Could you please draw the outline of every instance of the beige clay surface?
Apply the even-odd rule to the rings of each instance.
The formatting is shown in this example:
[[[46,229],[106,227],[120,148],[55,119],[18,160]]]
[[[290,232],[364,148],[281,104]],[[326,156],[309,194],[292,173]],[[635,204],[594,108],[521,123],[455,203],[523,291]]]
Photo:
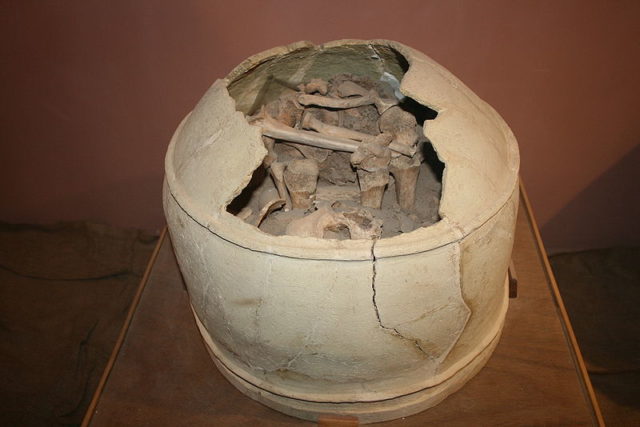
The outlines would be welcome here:
[[[396,42],[345,40],[315,46],[304,42],[277,48],[250,57],[224,79],[216,81],[176,131],[167,152],[164,205],[171,236],[195,314],[212,355],[227,377],[245,393],[287,413],[310,418],[324,411],[358,415],[363,422],[394,418],[428,408],[464,384],[487,360],[499,336],[508,302],[504,282],[511,250],[517,206],[519,157],[515,138],[499,115],[450,73],[423,54]],[[277,89],[264,89],[269,78],[277,78],[293,85],[342,72],[358,73],[377,79],[387,72],[401,81],[400,92],[439,113],[424,126],[424,133],[445,165],[438,223],[390,238],[340,240],[268,234],[226,211],[227,205],[243,190],[266,155],[259,128],[246,122],[258,96],[278,97]],[[376,411],[376,401],[386,402]]]

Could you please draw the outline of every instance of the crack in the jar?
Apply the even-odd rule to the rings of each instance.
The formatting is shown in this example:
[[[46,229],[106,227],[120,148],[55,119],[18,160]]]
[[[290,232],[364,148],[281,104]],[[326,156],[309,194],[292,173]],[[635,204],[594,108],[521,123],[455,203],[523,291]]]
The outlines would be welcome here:
[[[405,336],[397,329],[383,324],[376,299],[377,295],[376,287],[377,265],[377,259],[375,255],[375,246],[378,239],[373,239],[371,247],[372,273],[371,283],[372,291],[372,300],[373,306],[377,320],[379,326],[386,331],[389,331],[392,335],[412,343],[415,348],[423,355],[429,358],[433,357],[423,349],[418,340]]]

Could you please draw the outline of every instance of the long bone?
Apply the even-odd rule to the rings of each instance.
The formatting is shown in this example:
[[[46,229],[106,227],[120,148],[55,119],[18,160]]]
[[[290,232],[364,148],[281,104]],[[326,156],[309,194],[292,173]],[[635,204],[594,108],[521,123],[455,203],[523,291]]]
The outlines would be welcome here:
[[[350,139],[321,134],[316,132],[312,132],[294,129],[276,121],[267,116],[253,120],[252,124],[259,126],[262,130],[263,135],[273,138],[337,151],[355,152],[362,144]],[[415,154],[415,147],[406,146],[401,144],[392,144],[388,147],[393,151],[410,157]],[[371,135],[362,134],[370,138]]]
[[[420,169],[420,160],[418,155],[412,158],[402,157],[395,158],[391,160],[389,168],[390,173],[394,176],[395,182],[396,198],[400,206],[404,211],[409,212],[413,210],[415,204],[416,194],[416,187]]]
[[[390,164],[390,171],[396,181],[396,198],[400,206],[404,211],[409,212],[413,210],[415,203],[415,195],[418,176],[420,171],[421,157],[420,152],[418,152],[410,158],[397,156],[394,156]],[[379,119],[379,128],[381,132],[385,132],[393,135],[394,142],[406,146],[416,147],[419,137],[415,117],[398,106],[394,106],[383,113]]]
[[[358,183],[360,188],[360,199],[363,206],[377,209],[381,208],[382,201],[385,189],[389,181],[389,171],[388,167],[391,159],[391,151],[387,148],[392,136],[386,134],[380,134],[368,144],[363,144],[359,150],[351,155],[351,164],[357,168]]]
[[[398,104],[397,100],[381,98],[374,90],[371,90],[362,95],[346,98],[333,98],[325,96],[308,94],[300,94],[297,99],[298,103],[306,106],[313,105],[327,108],[338,109],[349,109],[374,104],[380,115],[389,108]]]
[[[368,90],[352,81],[343,81],[338,85],[337,90],[339,97],[346,98],[356,96],[364,97],[370,99],[377,109],[379,114],[383,113],[391,107],[396,105],[400,102],[394,98],[383,98],[374,90]]]
[[[269,171],[271,175],[275,185],[280,198],[285,201],[284,211],[289,211],[291,208],[291,204],[284,180],[284,173],[286,165],[284,162],[273,161],[270,165]]]

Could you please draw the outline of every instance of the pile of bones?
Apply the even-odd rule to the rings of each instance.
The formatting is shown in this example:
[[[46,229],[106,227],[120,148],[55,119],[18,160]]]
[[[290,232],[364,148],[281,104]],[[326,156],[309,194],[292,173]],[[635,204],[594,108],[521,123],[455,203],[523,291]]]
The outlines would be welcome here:
[[[287,90],[276,99],[261,106],[257,112],[248,117],[248,122],[261,128],[263,141],[268,153],[263,162],[263,175],[270,175],[271,179],[263,179],[257,187],[252,189],[251,199],[236,215],[242,219],[271,234],[343,239],[376,239],[382,236],[385,221],[392,216],[399,225],[399,232],[405,232],[435,222],[433,205],[428,215],[416,211],[416,187],[424,157],[421,148],[427,141],[414,115],[403,108],[393,82],[375,81],[368,77],[340,73],[329,80],[314,79]],[[384,196],[391,183],[396,197]]]

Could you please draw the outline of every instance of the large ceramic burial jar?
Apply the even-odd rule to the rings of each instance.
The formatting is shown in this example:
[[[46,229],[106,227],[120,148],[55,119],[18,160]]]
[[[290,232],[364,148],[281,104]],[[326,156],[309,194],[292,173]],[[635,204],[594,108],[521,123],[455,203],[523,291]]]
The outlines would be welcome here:
[[[508,303],[506,276],[512,247],[518,200],[519,154],[514,136],[500,116],[453,75],[425,55],[399,43],[385,40],[343,40],[316,46],[306,42],[275,48],[248,58],[223,79],[216,81],[175,132],[166,156],[164,207],[174,248],[189,294],[195,318],[216,365],[231,383],[247,395],[285,413],[311,420],[324,413],[356,415],[363,422],[386,420],[415,413],[436,404],[460,387],[482,368],[498,342]],[[260,129],[248,124],[244,114],[252,107],[266,80],[274,78],[294,85],[315,78],[328,78],[342,72],[378,78],[388,72],[401,82],[400,92],[439,113],[425,125],[424,131],[444,166],[438,223],[396,236],[375,240],[338,240],[269,235],[226,211],[227,205],[243,190],[267,153],[261,139]]]

